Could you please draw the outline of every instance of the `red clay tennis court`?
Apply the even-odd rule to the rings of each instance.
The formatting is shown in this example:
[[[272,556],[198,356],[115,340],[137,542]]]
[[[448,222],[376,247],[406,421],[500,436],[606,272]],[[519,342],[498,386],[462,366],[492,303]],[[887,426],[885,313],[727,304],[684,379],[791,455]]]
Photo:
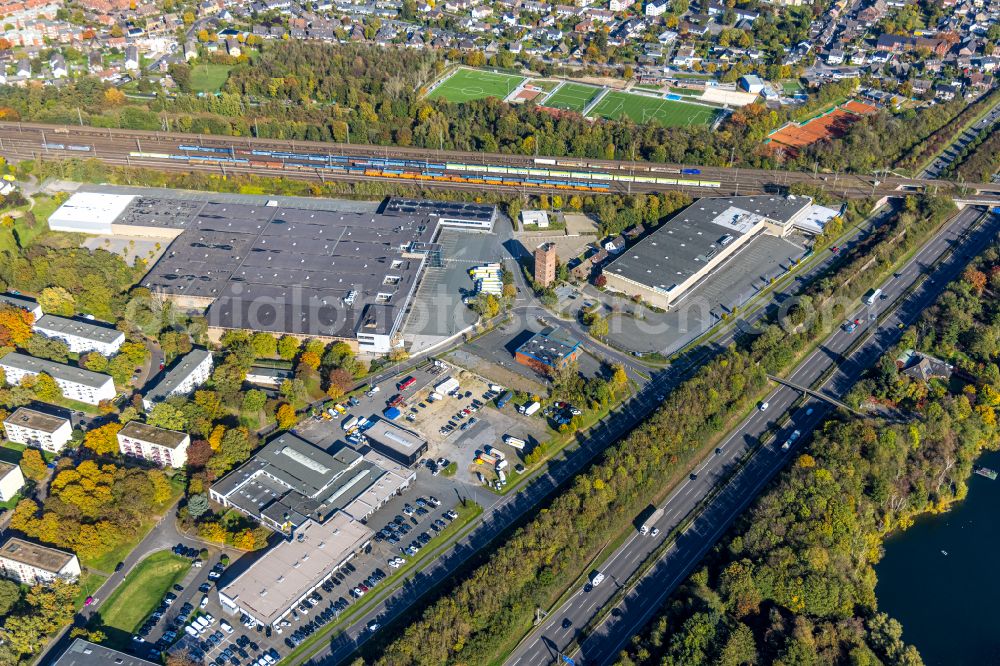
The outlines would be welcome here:
[[[827,138],[836,138],[842,136],[847,130],[850,125],[859,120],[861,116],[877,112],[877,107],[852,100],[840,106],[835,108],[802,124],[790,123],[772,133],[769,137],[769,143],[775,148],[800,148]]]

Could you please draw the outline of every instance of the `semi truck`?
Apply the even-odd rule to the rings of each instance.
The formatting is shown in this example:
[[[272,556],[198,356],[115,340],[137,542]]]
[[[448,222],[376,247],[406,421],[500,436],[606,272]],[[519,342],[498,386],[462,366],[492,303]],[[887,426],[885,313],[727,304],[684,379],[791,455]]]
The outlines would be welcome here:
[[[515,437],[508,435],[504,435],[503,440],[505,444],[517,450],[522,450],[525,448],[526,444],[525,440]]]
[[[496,405],[498,409],[502,409],[510,400],[512,397],[512,391],[507,391],[497,399]]]
[[[641,524],[639,531],[643,536],[648,535],[654,524],[661,518],[664,513],[664,509],[651,506],[644,512],[647,514]]]

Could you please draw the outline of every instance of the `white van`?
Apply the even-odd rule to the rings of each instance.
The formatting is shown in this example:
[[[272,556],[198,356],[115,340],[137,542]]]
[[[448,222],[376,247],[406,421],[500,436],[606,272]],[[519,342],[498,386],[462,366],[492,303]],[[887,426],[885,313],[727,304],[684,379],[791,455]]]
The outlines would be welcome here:
[[[232,626],[225,620],[220,620],[220,628],[228,634],[232,634],[234,630]]]
[[[590,583],[592,587],[597,587],[606,577],[600,571],[594,570],[590,575]]]

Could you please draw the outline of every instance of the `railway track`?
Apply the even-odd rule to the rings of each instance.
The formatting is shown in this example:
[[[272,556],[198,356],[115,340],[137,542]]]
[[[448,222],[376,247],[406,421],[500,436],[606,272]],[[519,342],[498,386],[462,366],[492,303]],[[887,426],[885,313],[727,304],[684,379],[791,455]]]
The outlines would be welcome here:
[[[680,189],[696,195],[758,193],[797,183],[809,183],[848,199],[918,190],[931,186],[952,187],[952,182],[888,177],[881,181],[864,177],[716,167],[690,167],[683,165],[567,157],[557,158],[460,151],[437,151],[424,149],[206,135],[22,123],[0,122],[0,152],[11,160],[95,157],[109,164],[185,172],[194,170],[227,175],[243,174],[317,181],[411,183],[415,187],[559,194],[575,191],[632,193]],[[309,155],[370,162],[402,161],[411,165],[448,166],[433,175],[392,172],[382,167],[363,173],[331,170],[333,166],[301,164],[287,159],[277,168],[246,163],[210,163],[212,151],[242,158],[257,152]],[[519,172],[517,181],[504,175],[482,175],[507,170]],[[207,152],[196,156],[180,147],[194,145]],[[520,173],[528,172],[565,174],[557,177]]]

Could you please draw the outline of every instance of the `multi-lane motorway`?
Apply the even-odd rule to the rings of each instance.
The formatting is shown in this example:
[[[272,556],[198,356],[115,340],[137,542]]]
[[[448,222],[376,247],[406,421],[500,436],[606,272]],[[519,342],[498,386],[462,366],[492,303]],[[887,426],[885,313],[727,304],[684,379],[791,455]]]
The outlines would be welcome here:
[[[655,525],[662,531],[658,538],[633,534],[599,566],[607,579],[596,587],[579,589],[524,640],[506,662],[510,666],[522,666],[552,663],[568,650],[577,663],[600,664],[611,663],[626,642],[645,625],[664,601],[792,454],[830,409],[828,403],[812,397],[794,412],[789,423],[781,428],[774,440],[760,447],[730,479],[737,462],[750,452],[800,396],[798,391],[781,385],[766,398],[767,411],[755,411],[720,444],[718,452],[704,461],[689,479],[676,488],[663,505],[664,514]],[[901,332],[899,325],[910,325],[950,281],[961,272],[969,257],[995,238],[1000,226],[1000,217],[994,215],[966,237],[964,233],[982,217],[983,210],[970,208],[960,213],[913,257],[899,273],[881,286],[886,298],[859,310],[852,316],[866,322],[870,338],[847,358],[841,358],[862,332],[860,328],[851,335],[839,329],[801,363],[789,377],[795,383],[808,386],[835,368],[833,373],[819,390],[833,397],[842,397],[882,352],[897,341]],[[697,512],[688,527],[645,574],[632,581],[641,565],[718,484],[724,484],[714,497]],[[898,305],[896,301],[952,245],[956,251]],[[795,429],[802,434],[790,452],[781,451],[781,445]],[[878,325],[870,316],[897,304],[897,308]],[[576,633],[596,619],[594,629],[583,636]],[[616,596],[621,598],[613,609],[608,605]],[[615,595],[624,586],[628,592]]]
[[[477,183],[447,181],[448,177],[465,178],[473,172],[446,168],[432,170],[442,179],[399,181],[402,176],[387,168],[349,172],[324,170],[322,161],[307,169],[287,158],[254,157],[252,151],[277,151],[354,157],[373,160],[410,160],[429,164],[453,162],[484,167],[549,169],[586,175],[568,179],[612,191],[639,192],[683,189],[696,194],[754,193],[798,183],[812,184],[844,198],[886,195],[900,190],[915,191],[928,187],[950,187],[949,181],[832,174],[817,174],[793,171],[680,165],[574,158],[552,158],[392,147],[347,145],[322,142],[287,141],[207,135],[2,122],[0,126],[0,154],[13,162],[29,159],[97,158],[111,165],[141,167],[177,172],[204,171],[221,174],[247,174],[345,182],[371,181],[463,189],[532,192],[562,192],[566,190],[546,185],[511,185],[507,179],[484,181],[477,174]],[[138,155],[198,156],[199,152],[180,148],[194,144],[219,151],[215,156],[245,152],[248,157],[237,164],[221,162],[196,162]],[[648,180],[676,179],[688,184],[667,185]],[[970,186],[993,193],[995,185]],[[597,176],[614,175],[614,180],[599,182]],[[714,184],[705,187],[689,184],[694,181]],[[199,154],[211,159],[211,152]]]

